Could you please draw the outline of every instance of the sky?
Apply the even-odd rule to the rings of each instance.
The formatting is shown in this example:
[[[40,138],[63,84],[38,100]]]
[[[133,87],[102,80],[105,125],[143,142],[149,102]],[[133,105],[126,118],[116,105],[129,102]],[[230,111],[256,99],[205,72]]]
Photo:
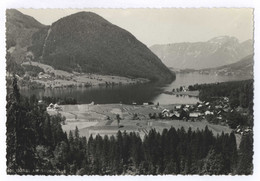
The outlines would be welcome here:
[[[88,11],[93,12],[101,16],[110,22],[130,32],[139,40],[149,47],[155,44],[163,44],[183,42],[190,42],[207,41],[214,37],[227,35],[228,36],[233,36],[238,38],[240,42],[250,39],[253,39],[253,9],[247,8],[201,8],[197,9],[191,8],[190,9],[184,8],[168,8],[164,9],[17,9],[21,12],[27,15],[30,15],[43,24],[49,25],[61,18],[81,11]]]

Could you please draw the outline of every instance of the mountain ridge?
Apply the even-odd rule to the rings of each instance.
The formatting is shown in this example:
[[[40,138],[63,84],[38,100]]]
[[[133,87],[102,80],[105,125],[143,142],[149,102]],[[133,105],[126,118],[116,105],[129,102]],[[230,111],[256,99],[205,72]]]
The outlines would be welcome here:
[[[25,60],[28,52],[27,53],[27,48],[32,45],[32,37],[34,33],[45,27],[46,26],[40,23],[32,17],[27,15],[25,15],[17,10],[13,9],[7,9],[6,12],[6,48],[8,52],[12,54],[12,57],[16,62],[21,63]]]
[[[224,36],[219,37],[215,37],[205,42],[185,42],[169,44],[161,45],[154,45],[149,48],[162,60],[162,62],[167,65],[165,66],[183,69],[196,69],[211,68],[233,63],[239,60],[244,57],[253,53],[253,40],[247,40],[243,42],[239,43],[238,39],[234,37]]]
[[[80,12],[62,18],[55,22],[50,26],[42,26],[38,28],[37,26],[30,27],[33,31],[26,38],[31,40],[22,48],[24,49],[21,54],[26,55],[28,52],[32,54],[33,60],[50,65],[58,69],[71,72],[74,71],[88,73],[96,73],[112,75],[147,78],[151,80],[173,80],[175,76],[148,47],[139,41],[129,32],[109,22],[97,14],[90,12]],[[7,20],[11,23],[15,20],[10,21],[7,17]],[[7,34],[10,38],[11,34]]]
[[[233,75],[238,76],[253,77],[254,62],[253,58],[254,56],[255,55],[251,54],[234,63],[222,66],[209,69],[203,69],[198,71],[201,73],[212,73],[220,75]]]

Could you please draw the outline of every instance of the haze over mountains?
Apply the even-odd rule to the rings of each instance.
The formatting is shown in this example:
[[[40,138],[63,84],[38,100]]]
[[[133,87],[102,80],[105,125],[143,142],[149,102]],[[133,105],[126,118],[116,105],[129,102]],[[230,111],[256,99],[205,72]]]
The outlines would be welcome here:
[[[231,75],[240,76],[251,78],[253,78],[253,66],[254,68],[253,54],[252,54],[243,58],[237,62],[230,64],[214,68],[207,69],[203,69],[198,72],[203,73],[207,73],[205,74],[213,73],[219,75]]]
[[[249,55],[253,54],[253,41],[249,40],[239,43],[238,39],[234,37],[224,36],[220,36],[222,37],[217,37],[213,38],[206,42],[202,42],[188,43],[190,42],[168,44],[162,45],[154,45],[149,48],[162,60],[162,61],[166,66],[171,67],[182,69],[199,69],[212,68],[225,65],[234,63]]]
[[[172,80],[174,75],[149,48],[135,38],[132,34],[121,28],[112,24],[96,14],[88,12],[81,12],[62,18],[54,23],[50,26],[44,26],[31,17],[25,15],[16,10],[7,10],[7,21],[6,25],[7,31],[7,50],[16,62],[20,63],[28,59],[35,61],[39,61],[50,65],[57,69],[65,70],[70,72],[75,71],[79,72],[126,76],[131,77],[137,77],[148,78],[151,80]]]

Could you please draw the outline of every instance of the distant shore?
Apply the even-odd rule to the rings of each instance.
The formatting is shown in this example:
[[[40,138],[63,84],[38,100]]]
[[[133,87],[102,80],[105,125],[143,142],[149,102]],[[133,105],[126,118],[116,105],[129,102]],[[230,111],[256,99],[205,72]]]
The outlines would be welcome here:
[[[199,91],[184,91],[176,92],[164,91],[163,93],[170,95],[182,95],[180,96],[185,95],[194,97],[198,97],[199,95]]]
[[[45,64],[43,64],[36,62],[24,62],[23,65],[31,65],[36,67],[40,67],[43,71],[38,74],[38,76],[34,77],[29,76],[29,80],[25,81],[24,82],[24,78],[21,78],[23,83],[21,87],[26,87],[35,89],[44,88],[58,88],[79,87],[83,87],[102,86],[111,87],[119,85],[127,85],[145,83],[149,82],[149,80],[144,78],[132,78],[120,76],[112,75],[103,75],[91,73],[84,73],[72,72],[72,73],[60,70],[57,70],[50,66]]]

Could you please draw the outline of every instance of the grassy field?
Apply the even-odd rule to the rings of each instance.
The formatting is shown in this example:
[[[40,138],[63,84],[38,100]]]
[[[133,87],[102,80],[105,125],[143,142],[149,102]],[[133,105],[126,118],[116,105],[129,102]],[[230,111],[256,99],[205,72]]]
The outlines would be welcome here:
[[[202,130],[207,126],[212,131],[214,135],[221,134],[222,132],[227,133],[231,133],[232,129],[226,126],[211,124],[205,120],[192,122],[191,121],[175,120],[171,120],[149,119],[148,113],[157,113],[161,112],[164,108],[170,109],[177,105],[165,105],[161,106],[149,105],[145,106],[141,105],[131,105],[113,104],[93,105],[84,104],[80,105],[63,105],[62,108],[64,110],[59,112],[66,117],[65,125],[62,125],[63,130],[67,132],[76,130],[75,129],[77,125],[81,136],[86,136],[87,138],[92,134],[94,137],[98,134],[102,136],[106,135],[110,136],[112,135],[116,135],[119,130],[123,132],[135,132],[139,134],[142,139],[151,129],[155,129],[159,132],[163,132],[163,129],[169,129],[171,126],[179,130],[182,126],[186,131],[190,128],[196,131],[197,129]],[[121,118],[119,128],[116,117],[116,114],[119,114]],[[237,141],[239,144],[241,137],[241,135],[236,135]],[[136,113],[138,117],[134,120],[133,118]]]

